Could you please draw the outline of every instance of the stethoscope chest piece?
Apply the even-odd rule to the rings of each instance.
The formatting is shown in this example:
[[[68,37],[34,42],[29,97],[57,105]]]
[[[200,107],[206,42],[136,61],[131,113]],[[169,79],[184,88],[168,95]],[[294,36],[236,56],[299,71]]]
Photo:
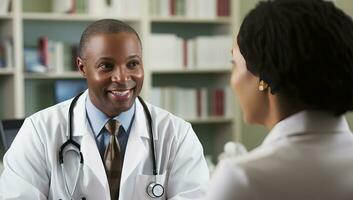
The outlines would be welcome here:
[[[152,182],[148,185],[147,190],[148,195],[152,198],[157,198],[161,197],[164,193],[164,187],[160,184]]]

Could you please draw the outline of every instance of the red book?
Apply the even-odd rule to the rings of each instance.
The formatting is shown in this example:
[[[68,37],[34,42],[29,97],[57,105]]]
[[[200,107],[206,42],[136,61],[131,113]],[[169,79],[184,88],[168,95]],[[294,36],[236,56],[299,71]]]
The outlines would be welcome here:
[[[215,92],[215,104],[214,102],[215,108],[215,116],[223,116],[224,114],[224,91],[221,89],[216,89]]]
[[[217,9],[217,16],[221,16],[221,1],[223,0],[217,0],[217,5],[216,3]]]
[[[211,116],[217,116],[217,90],[215,89],[214,88],[211,92],[211,103],[212,109]]]
[[[218,116],[220,116],[220,90],[218,89],[217,88],[216,92],[215,96],[216,94],[216,100],[215,104],[216,108],[215,111],[216,111],[215,115]]]
[[[230,16],[230,8],[231,4],[230,0],[224,0],[224,16]]]
[[[40,62],[43,66],[50,67],[48,66],[49,64],[49,55],[48,42],[48,38],[45,36],[41,37],[39,39],[38,51],[39,49],[39,58]]]
[[[224,106],[225,104],[224,91],[222,88],[219,92],[219,116],[224,116],[225,110],[225,106]]]
[[[170,6],[169,4],[170,11],[170,15],[174,16],[176,13],[176,0],[170,0],[169,2]]]
[[[76,11],[77,5],[76,4],[76,0],[72,0],[72,6],[68,13],[70,14],[77,13]]]
[[[187,45],[188,47],[187,43],[188,43],[187,39],[183,39],[183,68],[187,68],[188,60],[188,50]]]
[[[202,112],[201,108],[202,110],[202,100],[201,93],[201,89],[197,89],[196,92],[197,92],[196,96],[197,94],[197,103],[196,101],[197,109],[197,117],[201,117]]]

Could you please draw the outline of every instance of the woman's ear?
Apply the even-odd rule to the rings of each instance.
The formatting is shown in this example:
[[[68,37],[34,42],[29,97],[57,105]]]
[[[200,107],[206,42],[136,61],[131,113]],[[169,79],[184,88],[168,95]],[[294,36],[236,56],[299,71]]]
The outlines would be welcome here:
[[[83,77],[86,78],[86,67],[83,60],[79,57],[77,57],[76,60],[76,65],[78,70]]]
[[[269,88],[269,86],[265,81],[261,80],[260,79],[259,86],[258,87],[259,91],[264,91]]]

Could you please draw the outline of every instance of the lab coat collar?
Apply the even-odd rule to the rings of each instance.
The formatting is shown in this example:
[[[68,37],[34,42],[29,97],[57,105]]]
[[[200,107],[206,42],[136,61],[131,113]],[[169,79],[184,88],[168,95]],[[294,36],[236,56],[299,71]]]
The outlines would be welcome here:
[[[74,113],[73,122],[74,122],[72,127],[73,131],[72,135],[75,136],[81,136],[87,133],[88,132],[83,130],[87,130],[87,128],[91,129],[89,123],[86,113],[86,98],[88,98],[88,90],[86,90],[79,98],[74,108],[73,115]],[[148,130],[149,127],[148,126],[145,113],[144,112],[142,105],[138,100],[137,97],[135,101],[136,107],[136,108],[134,120],[133,125],[137,121],[141,121],[141,124],[148,127],[148,128],[142,129],[137,130],[140,136],[141,137],[150,138]],[[66,136],[69,136],[69,131],[67,129],[66,133]],[[157,138],[159,137],[155,136],[154,140],[159,139]],[[73,100],[70,100],[70,104],[71,102]]]
[[[335,116],[329,113],[320,111],[310,111],[306,110],[294,114],[284,119],[276,124],[272,129],[265,139],[262,145],[267,145],[289,136],[293,135],[304,134],[316,134],[332,132],[350,132],[350,129],[346,120],[344,116]]]
[[[135,126],[136,130],[135,130],[139,135],[141,137],[149,139],[150,138],[149,131],[149,126],[147,118],[142,105],[138,99],[136,97],[135,104],[136,104],[135,117],[134,121],[132,125],[133,127],[135,123]],[[154,140],[158,139],[157,135],[154,134]],[[148,108],[150,111],[150,108],[148,104],[146,103],[149,108]]]

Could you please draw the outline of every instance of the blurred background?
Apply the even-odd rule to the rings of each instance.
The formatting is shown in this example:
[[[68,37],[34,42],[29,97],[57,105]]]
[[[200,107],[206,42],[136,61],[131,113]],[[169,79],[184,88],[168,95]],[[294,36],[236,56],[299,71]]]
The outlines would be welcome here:
[[[257,4],[258,0],[0,0],[0,120],[23,118],[47,107],[75,96],[78,92],[86,89],[86,83],[76,70],[75,61],[80,36],[85,27],[92,22],[104,18],[119,19],[129,24],[137,30],[142,40],[145,71],[145,80],[142,95],[147,101],[166,109],[190,122],[202,143],[208,159],[216,164],[218,156],[224,151],[224,144],[229,141],[236,141],[245,145],[246,149],[251,150],[261,143],[267,132],[264,128],[243,124],[241,112],[229,84],[231,72],[231,52],[237,31],[245,14]],[[334,3],[348,14],[353,17],[353,0],[335,0]],[[350,125],[353,125],[353,117],[349,116]],[[1,148],[1,156],[5,148]],[[233,145],[228,145],[228,150]]]

